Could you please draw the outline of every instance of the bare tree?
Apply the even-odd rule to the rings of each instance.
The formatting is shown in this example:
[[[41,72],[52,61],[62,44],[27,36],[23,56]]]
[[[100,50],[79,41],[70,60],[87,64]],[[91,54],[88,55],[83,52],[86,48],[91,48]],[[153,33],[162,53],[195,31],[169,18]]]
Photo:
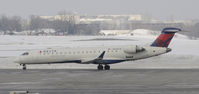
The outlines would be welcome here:
[[[2,17],[1,15],[0,22],[0,30],[3,31],[11,31],[9,32],[15,31],[20,32],[22,30],[21,21],[21,17],[18,16],[8,17],[4,15]]]

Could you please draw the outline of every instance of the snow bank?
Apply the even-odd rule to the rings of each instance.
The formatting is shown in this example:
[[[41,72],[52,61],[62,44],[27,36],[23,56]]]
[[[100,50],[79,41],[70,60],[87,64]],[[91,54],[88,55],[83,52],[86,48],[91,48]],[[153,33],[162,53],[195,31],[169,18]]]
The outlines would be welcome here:
[[[137,30],[133,30],[131,33],[131,35],[135,36],[136,37],[142,37],[149,38],[153,37],[153,38],[158,36],[161,32],[162,31],[155,31],[144,29],[135,29]],[[176,33],[175,36],[175,38],[182,39],[189,39],[188,36],[182,34]]]
[[[135,29],[137,30],[133,30],[132,33],[131,31],[132,35],[137,36],[147,36],[151,37],[152,36],[159,35],[161,33],[157,31],[155,31],[144,29]]]

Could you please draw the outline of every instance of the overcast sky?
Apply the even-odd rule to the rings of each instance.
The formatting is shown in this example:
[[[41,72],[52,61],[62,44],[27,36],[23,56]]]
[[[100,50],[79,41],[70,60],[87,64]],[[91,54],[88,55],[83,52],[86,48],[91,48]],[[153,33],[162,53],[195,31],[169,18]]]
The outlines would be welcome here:
[[[199,19],[199,0],[0,0],[0,14],[5,14],[9,16],[17,15],[19,16],[28,17],[28,15],[33,15],[31,14],[38,15],[54,15],[59,11],[63,10],[70,11],[74,11],[79,13],[80,14],[96,15],[99,14],[145,14],[156,18],[163,19],[172,19],[170,18],[179,19]]]

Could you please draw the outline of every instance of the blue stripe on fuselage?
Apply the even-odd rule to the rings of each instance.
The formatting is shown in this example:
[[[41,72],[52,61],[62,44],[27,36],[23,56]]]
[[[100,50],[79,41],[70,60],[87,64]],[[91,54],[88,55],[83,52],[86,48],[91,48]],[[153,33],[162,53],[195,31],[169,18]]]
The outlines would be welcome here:
[[[127,60],[103,60],[104,62],[104,64],[110,64],[119,63]]]
[[[29,64],[50,64],[63,63],[80,63],[85,64],[81,62],[83,61],[79,60],[71,60],[69,61],[64,61],[52,62],[38,63],[26,63]],[[119,63],[127,60],[103,60],[103,64],[112,64]],[[91,64],[92,64],[92,63],[91,62]],[[94,63],[93,62],[93,64],[94,64]]]
[[[103,60],[103,64],[110,64],[119,63],[127,60]],[[52,62],[55,63],[82,63],[81,60],[70,60],[72,61],[68,61],[56,62]]]

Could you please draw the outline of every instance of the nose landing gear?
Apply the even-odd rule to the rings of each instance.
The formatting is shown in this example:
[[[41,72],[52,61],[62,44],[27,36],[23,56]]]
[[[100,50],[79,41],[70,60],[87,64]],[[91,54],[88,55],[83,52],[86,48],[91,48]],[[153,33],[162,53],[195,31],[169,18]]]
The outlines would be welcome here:
[[[24,70],[28,69],[26,68],[26,64],[22,64],[23,67],[21,68]]]

